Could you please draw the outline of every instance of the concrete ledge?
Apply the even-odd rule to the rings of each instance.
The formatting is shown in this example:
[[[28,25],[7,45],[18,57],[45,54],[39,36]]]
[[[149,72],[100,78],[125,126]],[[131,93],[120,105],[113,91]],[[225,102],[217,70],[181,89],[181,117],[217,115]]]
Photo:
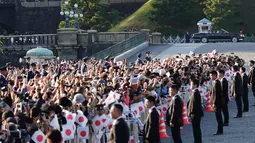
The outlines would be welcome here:
[[[114,60],[116,61],[114,62],[119,61],[123,61],[121,60],[126,59],[130,57],[140,51],[149,46],[149,42],[145,42],[141,44],[123,53],[117,56],[116,56]]]

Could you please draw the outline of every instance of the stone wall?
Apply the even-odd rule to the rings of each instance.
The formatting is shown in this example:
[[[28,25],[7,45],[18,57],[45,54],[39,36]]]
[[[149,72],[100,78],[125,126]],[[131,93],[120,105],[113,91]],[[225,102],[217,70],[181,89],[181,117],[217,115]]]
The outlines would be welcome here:
[[[27,32],[29,32],[29,34],[34,34],[34,33],[38,34],[55,33],[58,28],[58,25],[61,19],[60,12],[61,8],[59,7],[37,7],[33,8],[29,7],[23,7],[20,2],[19,4],[17,1],[16,6],[16,27],[15,29],[21,34]]]

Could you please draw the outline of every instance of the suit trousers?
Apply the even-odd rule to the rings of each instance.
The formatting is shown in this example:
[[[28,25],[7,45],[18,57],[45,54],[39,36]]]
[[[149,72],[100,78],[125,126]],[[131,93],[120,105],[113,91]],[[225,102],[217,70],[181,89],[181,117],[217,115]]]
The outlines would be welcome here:
[[[228,124],[229,122],[229,115],[228,106],[228,102],[224,104],[222,108],[224,119],[224,123]]]
[[[216,107],[216,111],[215,112],[216,118],[218,125],[217,133],[223,133],[223,126],[222,111],[222,107],[220,106],[218,107]]]
[[[177,125],[174,125],[174,127],[171,127],[172,138],[173,138],[174,143],[182,143],[180,129],[181,126]]]
[[[248,88],[244,88],[244,92],[242,98],[244,106],[243,107],[243,111],[249,111],[249,107],[248,94]]]
[[[237,107],[237,111],[238,111],[236,116],[241,117],[242,117],[242,96],[241,95],[237,95],[235,99]]]
[[[202,135],[200,125],[201,121],[201,117],[193,117],[195,118],[191,120],[192,124],[193,132],[194,139],[194,143],[202,143]]]

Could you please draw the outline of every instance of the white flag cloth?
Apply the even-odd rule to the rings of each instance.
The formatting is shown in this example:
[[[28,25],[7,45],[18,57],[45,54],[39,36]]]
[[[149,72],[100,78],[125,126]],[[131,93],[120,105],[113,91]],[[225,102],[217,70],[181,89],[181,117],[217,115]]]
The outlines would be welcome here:
[[[34,132],[34,134],[33,134],[31,139],[36,143],[45,143],[46,139],[46,137],[43,132],[39,129],[38,131]]]
[[[81,139],[89,139],[89,128],[87,126],[83,127],[79,126],[77,129],[78,138]]]
[[[109,114],[107,115],[106,116],[107,119],[106,132],[110,132],[110,128],[111,129],[113,125],[113,121]]]
[[[118,65],[116,66],[120,66],[124,63],[121,61],[118,61],[116,64]]]
[[[63,111],[65,114],[65,116],[67,120],[67,124],[74,124],[76,117],[76,113],[73,113],[66,110],[63,110]]]
[[[107,107],[108,105],[118,101],[119,100],[121,95],[119,93],[113,92],[111,91],[108,95],[108,96],[103,103],[106,104]]]
[[[140,114],[139,109],[137,104],[132,104],[131,106],[131,110],[135,115],[136,118],[139,118],[140,116]]]
[[[134,143],[134,137],[132,136],[130,136],[129,142],[132,143]]]
[[[168,105],[166,104],[162,104],[164,105],[157,106],[157,109],[164,114],[166,114],[168,107]]]
[[[104,124],[103,123],[101,118],[97,115],[97,116],[94,117],[92,121],[93,124],[92,124],[95,131],[101,130],[102,129]]]
[[[133,104],[138,107],[139,113],[144,112],[145,112],[145,108],[143,102],[141,100],[140,102]]]
[[[64,141],[73,139],[74,137],[75,130],[76,128],[74,124],[65,124],[67,125],[62,125],[62,129],[63,129],[61,133],[62,133],[62,138],[63,136]]]
[[[88,120],[84,115],[82,111],[81,110],[77,110],[77,113],[75,121],[76,123],[83,127],[86,127]]]
[[[50,123],[50,127],[51,126],[55,129],[61,130],[60,129],[60,127],[57,115],[55,113],[54,117]]]

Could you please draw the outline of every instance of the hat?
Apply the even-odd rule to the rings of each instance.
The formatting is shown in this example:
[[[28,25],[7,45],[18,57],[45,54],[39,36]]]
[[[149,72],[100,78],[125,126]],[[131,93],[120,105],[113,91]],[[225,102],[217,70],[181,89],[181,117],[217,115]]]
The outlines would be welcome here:
[[[77,93],[74,97],[74,99],[72,101],[73,104],[80,103],[84,102],[85,100],[84,96],[80,93]]]
[[[48,66],[48,65],[49,64],[46,63],[42,64],[43,67]]]
[[[1,66],[0,69],[0,71],[7,71],[7,67],[5,66]]]
[[[255,63],[254,60],[250,60],[250,63],[254,64]]]
[[[36,63],[31,63],[31,66],[36,66]]]
[[[82,59],[84,61],[88,61],[90,58],[87,56]]]
[[[142,55],[142,53],[140,53],[136,55],[138,56],[136,57],[141,57]]]
[[[147,51],[146,54],[150,54],[150,51]]]

